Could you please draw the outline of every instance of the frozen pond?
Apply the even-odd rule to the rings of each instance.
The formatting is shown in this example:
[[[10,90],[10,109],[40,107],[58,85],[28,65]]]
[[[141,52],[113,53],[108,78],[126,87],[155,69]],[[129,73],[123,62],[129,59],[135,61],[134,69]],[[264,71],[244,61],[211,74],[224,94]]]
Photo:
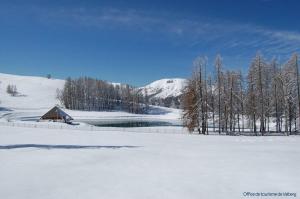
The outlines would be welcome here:
[[[119,127],[123,128],[140,127],[150,127],[169,126],[180,126],[182,125],[178,122],[167,121],[163,121],[139,120],[129,120],[127,119],[123,120],[118,119],[114,120],[109,120],[111,121],[105,120],[90,120],[80,121],[83,122],[88,123],[88,124],[100,127]]]
[[[135,127],[146,127],[163,126],[179,126],[168,122],[148,121],[127,121],[129,122],[113,123],[107,123],[105,124],[101,123],[97,124],[93,124],[93,125],[101,127],[128,127],[126,128]]]

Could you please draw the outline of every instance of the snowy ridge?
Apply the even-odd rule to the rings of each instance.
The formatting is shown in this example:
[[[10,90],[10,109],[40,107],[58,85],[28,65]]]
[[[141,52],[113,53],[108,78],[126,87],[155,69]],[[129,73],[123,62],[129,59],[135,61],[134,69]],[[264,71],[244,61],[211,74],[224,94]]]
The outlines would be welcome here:
[[[148,97],[149,96],[152,98],[162,98],[164,99],[170,97],[177,97],[181,95],[183,91],[187,84],[187,80],[186,79],[178,78],[172,78],[170,79],[163,79],[155,81],[145,86],[140,88],[140,89],[144,95],[147,90]]]

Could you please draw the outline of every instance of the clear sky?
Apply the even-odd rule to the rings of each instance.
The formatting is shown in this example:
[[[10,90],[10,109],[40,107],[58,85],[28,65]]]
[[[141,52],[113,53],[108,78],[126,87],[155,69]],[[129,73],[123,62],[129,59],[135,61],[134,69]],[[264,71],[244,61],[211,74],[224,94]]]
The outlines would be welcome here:
[[[161,78],[181,77],[187,78],[191,73],[193,59],[199,55],[208,55],[209,65],[212,69],[215,55],[220,53],[223,58],[225,68],[239,68],[246,70],[258,50],[267,58],[277,57],[280,61],[284,61],[291,53],[300,51],[300,1],[296,0],[209,0],[205,1],[197,0],[193,1],[183,0],[142,0],[130,1],[110,0],[106,1],[86,0],[35,1],[31,0],[11,1],[0,1],[0,72],[27,75],[40,75],[44,76],[49,73],[58,78],[85,76],[90,76],[110,81],[128,83],[139,86]]]

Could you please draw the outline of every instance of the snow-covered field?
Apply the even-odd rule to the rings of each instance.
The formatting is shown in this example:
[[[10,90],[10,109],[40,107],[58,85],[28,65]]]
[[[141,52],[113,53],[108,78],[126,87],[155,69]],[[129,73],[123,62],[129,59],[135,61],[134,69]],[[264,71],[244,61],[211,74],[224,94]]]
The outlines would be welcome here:
[[[244,192],[288,192],[300,194],[300,157],[300,137],[295,136],[283,137],[206,136],[183,134],[162,134],[119,132],[100,132],[61,130],[21,128],[15,127],[1,127],[0,134],[0,198],[11,199],[27,198],[34,199],[102,198],[123,198],[152,198],[192,198],[221,199],[250,198],[243,196]],[[295,198],[293,197],[278,197],[282,198]]]

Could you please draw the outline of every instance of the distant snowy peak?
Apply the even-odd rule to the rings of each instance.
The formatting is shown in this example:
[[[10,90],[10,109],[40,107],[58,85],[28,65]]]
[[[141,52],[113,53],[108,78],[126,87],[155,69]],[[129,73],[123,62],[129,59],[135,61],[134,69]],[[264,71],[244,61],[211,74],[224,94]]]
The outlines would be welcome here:
[[[177,97],[181,95],[182,95],[183,90],[186,86],[187,85],[187,81],[186,79],[178,78],[172,78],[170,79],[163,79],[155,81],[145,86],[140,88],[140,89],[144,95],[147,91],[147,93],[150,98],[162,98],[164,99],[170,97]]]

